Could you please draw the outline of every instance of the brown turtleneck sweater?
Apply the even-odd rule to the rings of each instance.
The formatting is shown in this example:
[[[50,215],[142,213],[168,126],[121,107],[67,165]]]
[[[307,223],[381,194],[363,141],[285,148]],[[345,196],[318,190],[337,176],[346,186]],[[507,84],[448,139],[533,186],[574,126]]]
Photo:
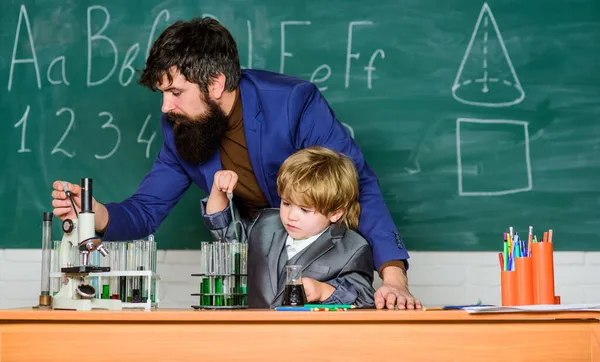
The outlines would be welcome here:
[[[248,153],[244,131],[242,105],[239,88],[238,88],[232,110],[228,118],[228,129],[224,135],[221,142],[220,150],[222,169],[234,171],[238,176],[238,183],[233,193],[236,200],[236,205],[242,217],[247,218],[254,218],[261,209],[269,207],[268,201],[261,190],[255,177]]]

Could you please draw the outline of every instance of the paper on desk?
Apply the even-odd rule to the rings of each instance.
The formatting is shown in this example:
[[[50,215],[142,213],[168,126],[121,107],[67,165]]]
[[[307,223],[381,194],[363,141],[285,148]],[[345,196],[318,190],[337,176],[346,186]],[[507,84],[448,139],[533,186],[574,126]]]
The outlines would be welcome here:
[[[496,306],[468,307],[462,309],[470,313],[504,313],[527,312],[552,312],[575,311],[600,311],[600,304],[563,304],[561,305],[536,305],[514,306],[505,307],[501,306]]]

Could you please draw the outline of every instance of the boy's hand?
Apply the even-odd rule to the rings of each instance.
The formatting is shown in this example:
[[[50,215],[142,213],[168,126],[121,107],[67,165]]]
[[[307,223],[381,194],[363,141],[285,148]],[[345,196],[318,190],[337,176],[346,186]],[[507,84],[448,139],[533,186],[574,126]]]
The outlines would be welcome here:
[[[336,289],[334,287],[326,283],[320,282],[316,280],[309,278],[302,278],[302,281],[307,299],[307,302],[313,302],[317,301],[320,302],[324,301],[330,297]]]
[[[229,170],[221,170],[216,172],[214,178],[213,188],[216,188],[216,190],[226,193],[232,193],[235,188],[237,184],[238,179],[238,175],[234,172]]]

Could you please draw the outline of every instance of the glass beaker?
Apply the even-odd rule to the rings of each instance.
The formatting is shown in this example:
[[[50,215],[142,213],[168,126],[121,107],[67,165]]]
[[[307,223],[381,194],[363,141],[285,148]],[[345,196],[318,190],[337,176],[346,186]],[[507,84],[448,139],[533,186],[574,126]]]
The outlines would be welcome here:
[[[302,265],[286,265],[286,280],[284,292],[283,297],[283,306],[303,306],[306,302],[306,297],[304,288],[302,282]]]

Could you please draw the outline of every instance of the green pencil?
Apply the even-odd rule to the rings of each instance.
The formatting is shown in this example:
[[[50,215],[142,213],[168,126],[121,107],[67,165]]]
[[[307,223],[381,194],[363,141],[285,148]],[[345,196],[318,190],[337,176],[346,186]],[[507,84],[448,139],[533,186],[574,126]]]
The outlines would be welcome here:
[[[343,304],[326,304],[328,305],[320,304],[305,304],[304,307],[309,308],[316,308],[335,309],[353,309],[357,307],[353,305]]]
[[[508,253],[509,255],[508,247],[508,243],[506,242],[504,242],[504,248],[503,252],[504,262],[504,271],[508,271]]]

